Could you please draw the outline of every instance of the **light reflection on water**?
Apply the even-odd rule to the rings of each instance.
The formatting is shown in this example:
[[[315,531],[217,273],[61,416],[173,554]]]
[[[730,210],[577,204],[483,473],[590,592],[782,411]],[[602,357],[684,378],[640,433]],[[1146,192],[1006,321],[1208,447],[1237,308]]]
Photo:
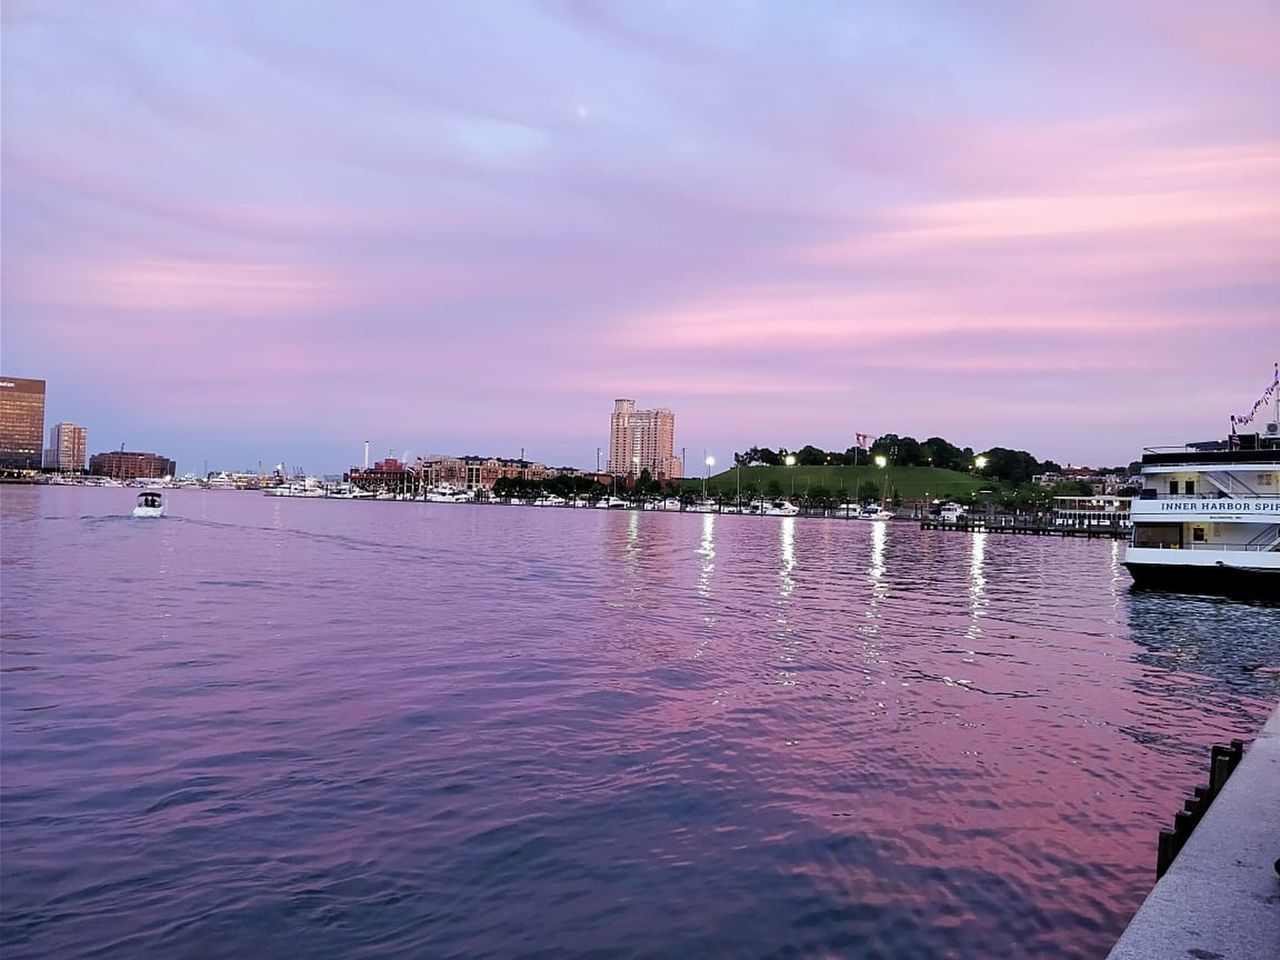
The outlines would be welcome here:
[[[173,494],[167,521],[128,520],[129,491],[3,489],[3,648],[0,678],[3,938],[6,958],[78,955],[579,955],[815,955],[1096,957],[1104,954],[1150,885],[1155,834],[1203,775],[1210,742],[1253,733],[1280,692],[1280,608],[1129,592],[1114,542],[924,532],[909,523],[376,503],[291,501],[222,492]]]

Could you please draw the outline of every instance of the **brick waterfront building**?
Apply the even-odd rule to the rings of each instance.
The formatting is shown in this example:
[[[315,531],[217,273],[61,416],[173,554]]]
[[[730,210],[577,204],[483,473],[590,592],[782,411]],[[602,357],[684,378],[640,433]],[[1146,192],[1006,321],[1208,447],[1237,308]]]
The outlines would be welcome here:
[[[127,451],[122,450],[99,453],[92,456],[89,462],[89,472],[94,475],[125,479],[145,478],[151,479],[176,476],[176,463],[172,460],[156,453]]]

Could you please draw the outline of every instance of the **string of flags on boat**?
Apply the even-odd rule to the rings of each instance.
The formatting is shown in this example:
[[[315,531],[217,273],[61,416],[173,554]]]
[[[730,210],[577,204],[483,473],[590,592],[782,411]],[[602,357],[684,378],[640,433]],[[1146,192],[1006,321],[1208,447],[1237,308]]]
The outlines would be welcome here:
[[[1280,363],[1277,363],[1275,369],[1272,382],[1246,415],[1239,416],[1231,415],[1232,431],[1234,434],[1236,427],[1245,425],[1252,421],[1260,409],[1269,404],[1280,389]]]

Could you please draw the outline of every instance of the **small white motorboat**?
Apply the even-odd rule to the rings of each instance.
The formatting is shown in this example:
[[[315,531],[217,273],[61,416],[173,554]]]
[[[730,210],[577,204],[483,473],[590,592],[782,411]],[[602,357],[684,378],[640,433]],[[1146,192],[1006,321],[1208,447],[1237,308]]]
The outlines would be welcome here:
[[[880,521],[889,520],[894,518],[894,512],[885,509],[882,505],[868,505],[861,508],[856,517],[857,519],[871,521]]]
[[[785,500],[779,500],[770,502],[764,506],[762,513],[767,516],[775,516],[792,517],[799,514],[799,507]]]
[[[138,494],[137,501],[132,513],[133,517],[150,518],[159,518],[165,515],[165,507],[160,491],[148,489]]]

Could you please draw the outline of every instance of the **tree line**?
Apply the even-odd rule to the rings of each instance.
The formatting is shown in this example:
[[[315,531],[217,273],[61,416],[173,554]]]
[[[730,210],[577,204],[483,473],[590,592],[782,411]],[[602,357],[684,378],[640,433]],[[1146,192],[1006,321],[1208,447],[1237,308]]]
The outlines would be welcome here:
[[[1062,465],[1050,459],[1040,460],[1027,451],[996,446],[977,453],[969,446],[962,447],[936,436],[920,441],[912,437],[888,433],[877,438],[869,448],[849,447],[843,451],[825,450],[809,444],[793,451],[755,446],[734,455],[735,466],[783,466],[789,456],[794,456],[796,464],[802,466],[870,465],[882,455],[891,466],[928,466],[974,474],[1013,486],[1028,484],[1034,475],[1063,472]],[[1136,473],[1136,463],[1126,468]]]

